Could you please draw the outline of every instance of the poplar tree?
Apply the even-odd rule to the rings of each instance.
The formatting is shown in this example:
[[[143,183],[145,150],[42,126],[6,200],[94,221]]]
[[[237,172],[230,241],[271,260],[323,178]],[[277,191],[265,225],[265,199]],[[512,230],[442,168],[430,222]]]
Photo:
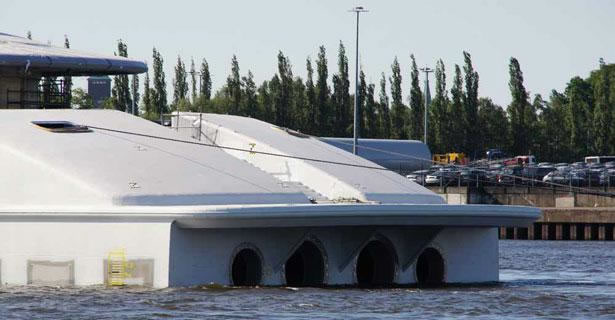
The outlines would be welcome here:
[[[175,74],[173,82],[174,93],[173,96],[173,106],[175,110],[179,111],[185,108],[182,106],[187,103],[186,99],[189,89],[187,81],[187,76],[186,69],[185,65],[180,56],[178,56],[177,61],[175,68]]]
[[[340,137],[346,136],[351,126],[350,98],[349,89],[350,83],[348,73],[348,61],[343,43],[340,41],[338,53],[338,73],[333,76],[332,80],[334,89],[332,99],[332,104],[335,111],[335,115],[333,123],[334,135]]]
[[[317,69],[316,96],[316,104],[318,112],[316,122],[318,129],[318,134],[321,136],[327,136],[331,134],[330,128],[329,91],[329,87],[327,83],[328,73],[327,64],[326,51],[324,46],[320,46],[318,56],[316,61]]]
[[[241,115],[241,84],[240,71],[238,61],[236,55],[233,55],[231,65],[231,74],[227,78],[227,96],[230,100],[229,111],[228,109],[229,114],[236,115]]]
[[[273,113],[273,103],[271,95],[269,88],[270,88],[270,84],[268,81],[264,81],[258,89],[258,95],[257,97],[258,103],[261,107],[261,118],[262,120],[271,122],[274,116]]]
[[[318,134],[318,129],[317,125],[318,111],[316,101],[316,89],[313,82],[313,69],[310,57],[306,59],[307,78],[305,83],[306,89],[307,109],[306,121],[307,121],[305,129],[307,133],[312,134]]]
[[[129,79],[128,75],[118,75],[114,77],[114,86],[112,90],[112,96],[114,103],[115,109],[120,111],[132,113],[132,101],[131,97]],[[127,46],[120,38],[117,45],[117,52],[114,54],[121,57],[128,57]]]
[[[361,70],[359,76],[359,84],[358,97],[359,113],[358,117],[359,125],[359,137],[366,138],[369,134],[369,129],[367,125],[366,126],[367,118],[366,106],[367,86],[363,70]],[[354,120],[351,126],[353,130]]]
[[[291,122],[290,115],[293,114],[291,99],[292,99],[293,80],[293,76],[289,59],[279,50],[278,57],[278,65],[279,89],[274,97],[275,101],[275,116],[276,124],[285,127],[291,127]]]
[[[603,59],[600,59],[600,66],[595,76],[596,80],[594,86],[595,105],[593,118],[595,131],[595,136],[593,148],[595,154],[605,155],[615,152],[614,140],[613,136],[615,133],[613,129],[613,118],[615,97],[611,97],[611,76],[608,69],[605,64]]]
[[[387,93],[386,86],[387,81],[384,73],[382,72],[380,82],[380,91],[378,107],[378,138],[385,139],[390,139],[392,134],[391,131],[391,122],[389,102],[389,98]]]
[[[414,55],[410,54],[411,62],[411,71],[410,75],[411,79],[410,102],[410,109],[409,126],[411,139],[422,140],[424,124],[424,102],[419,83],[419,73]]]
[[[478,153],[478,141],[479,137],[478,126],[476,126],[478,119],[478,86],[479,78],[478,74],[474,69],[472,65],[471,56],[468,52],[464,51],[463,54],[464,58],[465,92],[463,96],[463,104],[464,108],[463,117],[463,123],[465,130],[465,140],[464,149],[468,156],[475,157]]]
[[[508,122],[506,112],[502,107],[496,104],[489,98],[479,98],[478,122],[474,125],[479,126],[478,145],[483,151],[491,148],[498,148],[504,150],[508,148]]]
[[[131,89],[132,99],[132,104],[131,108],[133,108],[131,111],[132,114],[138,116],[139,112],[138,103],[140,99],[139,86],[139,78],[138,74],[133,74],[132,77]]]
[[[570,129],[570,149],[575,159],[578,159],[588,154],[590,150],[589,146],[593,145],[591,138],[591,120],[593,120],[592,113],[592,89],[590,83],[577,76],[571,79],[566,88],[566,95],[568,96],[567,123]]]
[[[391,86],[391,139],[409,139],[409,133],[407,129],[407,121],[408,113],[406,109],[407,107],[403,104],[402,93],[402,77],[399,63],[396,56],[391,67],[392,71],[392,75],[389,79]]]
[[[144,117],[149,118],[147,119],[152,119],[155,112],[153,107],[152,100],[152,95],[150,87],[149,69],[145,74],[144,82],[143,99],[142,101],[144,113]]]
[[[256,93],[257,95],[256,89],[257,90],[256,86],[252,72],[249,69],[247,76],[242,77],[243,87],[245,88],[244,93],[244,107],[241,109],[245,110],[245,115],[252,118],[257,118],[259,113],[258,110],[258,103]]]
[[[192,103],[194,104],[198,103],[197,102],[197,82],[195,65],[194,60],[195,59],[191,58],[191,65],[190,69],[191,81]]]
[[[511,92],[512,100],[507,109],[510,120],[510,133],[512,142],[511,151],[516,155],[526,154],[528,151],[528,147],[529,143],[528,136],[530,134],[526,115],[529,103],[528,100],[528,95],[523,84],[523,75],[518,60],[511,56],[509,67],[510,80],[509,81],[509,87]]]
[[[463,124],[463,88],[462,90],[463,83],[460,66],[455,64],[455,71],[453,79],[453,83],[451,89],[451,102],[449,106],[450,108],[448,113],[451,118],[450,127],[450,134],[449,138],[451,142],[449,145],[451,149],[446,152],[461,152],[463,149],[463,144],[465,132]]]
[[[375,86],[373,83],[369,83],[365,92],[365,100],[362,107],[363,112],[364,116],[364,128],[365,126],[364,135],[365,138],[373,138],[376,136],[378,128],[378,118],[377,109],[378,107],[375,101]],[[363,72],[362,73],[361,79],[362,87],[365,82],[365,76]]]
[[[271,103],[267,112],[268,116],[266,118],[268,122],[272,122],[276,125],[281,125],[278,122],[277,107],[279,103],[280,94],[281,86],[281,82],[277,72],[268,83],[268,90],[270,97]]]
[[[296,77],[293,82],[292,95],[291,99],[293,107],[292,108],[294,111],[289,118],[293,128],[298,131],[302,132],[306,132],[308,127],[308,122],[307,118],[309,111],[306,94],[306,87],[303,81],[300,77]]]
[[[544,103],[540,95],[536,95],[533,103],[529,103],[525,111],[524,117],[524,121],[526,124],[528,132],[527,137],[527,154],[535,154],[541,148],[540,143],[540,133],[538,123],[538,119],[537,114],[544,109]]]
[[[545,108],[541,113],[539,117],[539,122],[542,128],[541,135],[549,140],[549,142],[541,145],[541,153],[543,159],[548,159],[552,161],[572,161],[574,160],[569,149],[570,135],[570,131],[566,123],[568,100],[565,94],[560,93],[553,89]]]
[[[440,58],[436,64],[435,73],[435,95],[430,107],[430,125],[433,129],[433,138],[429,140],[431,150],[435,153],[445,153],[451,149],[450,142],[450,126],[448,110],[448,104],[449,104],[446,86],[446,76],[445,67],[443,62]],[[453,118],[455,121],[459,118]]]
[[[200,86],[200,90],[199,90],[201,97],[202,95],[205,101],[206,101],[210,100],[212,91],[212,85],[210,73],[208,63],[206,59],[203,59],[202,63],[201,64],[200,75],[201,79]]]
[[[152,100],[155,111],[158,115],[161,121],[164,114],[169,112],[167,102],[167,96],[165,74],[163,68],[164,60],[154,46],[153,51],[153,81]]]

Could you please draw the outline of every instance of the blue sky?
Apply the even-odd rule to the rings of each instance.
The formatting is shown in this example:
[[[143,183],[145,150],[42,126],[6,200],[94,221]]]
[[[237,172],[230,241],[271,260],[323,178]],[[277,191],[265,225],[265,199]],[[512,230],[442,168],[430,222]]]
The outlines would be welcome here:
[[[335,73],[337,49],[340,39],[347,46],[351,70],[354,70],[354,38],[355,18],[347,9],[361,4],[371,11],[361,17],[361,63],[369,81],[378,82],[381,71],[389,75],[391,62],[396,55],[402,65],[404,97],[409,93],[409,54],[414,53],[419,64],[434,66],[438,57],[444,60],[449,81],[455,64],[463,64],[462,50],[472,53],[474,65],[480,76],[479,95],[493,98],[496,103],[506,106],[510,100],[508,88],[508,61],[512,55],[519,60],[525,76],[525,86],[532,94],[540,93],[547,97],[552,89],[562,90],[571,77],[577,75],[584,77],[598,65],[600,56],[608,62],[615,62],[615,44],[612,34],[615,29],[615,0],[543,0],[489,1],[485,0],[379,1],[371,0],[303,1],[182,1],[22,1],[4,0],[0,12],[1,32],[23,35],[30,29],[36,40],[62,45],[64,33],[68,35],[73,47],[84,51],[113,53],[118,38],[126,40],[130,57],[151,61],[152,46],[156,46],[164,57],[168,84],[172,83],[173,67],[178,56],[199,61],[204,57],[209,61],[215,90],[221,86],[229,73],[231,56],[237,53],[242,75],[250,68],[258,82],[270,78],[277,69],[276,53],[281,50],[291,59],[294,74],[305,78],[305,60],[308,55],[315,59],[319,45],[325,45],[328,51],[330,75]]]

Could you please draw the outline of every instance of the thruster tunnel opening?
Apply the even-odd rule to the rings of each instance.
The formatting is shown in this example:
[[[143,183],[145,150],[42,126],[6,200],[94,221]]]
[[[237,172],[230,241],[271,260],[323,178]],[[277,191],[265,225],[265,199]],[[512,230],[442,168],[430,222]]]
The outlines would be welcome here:
[[[324,282],[325,270],[325,264],[322,252],[312,241],[305,241],[294,253],[287,261],[285,265],[285,271],[286,283],[288,286],[299,287],[313,287],[322,286]]]
[[[359,254],[357,261],[356,272],[357,282],[359,287],[384,287],[393,285],[395,273],[396,261],[392,249],[382,242],[377,240],[373,240],[366,245]]]
[[[433,287],[442,286],[444,282],[444,261],[441,254],[435,248],[426,248],[420,255],[417,260],[416,267],[416,275],[417,285],[420,287]]]
[[[233,259],[232,268],[232,281],[234,286],[256,286],[261,283],[262,275],[262,263],[260,257],[253,249],[246,248],[239,251]]]

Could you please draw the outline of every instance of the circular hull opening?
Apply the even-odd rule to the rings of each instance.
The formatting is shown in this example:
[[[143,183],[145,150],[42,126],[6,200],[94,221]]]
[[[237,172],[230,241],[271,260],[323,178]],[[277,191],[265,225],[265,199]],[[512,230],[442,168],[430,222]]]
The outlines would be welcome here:
[[[356,273],[357,280],[359,287],[382,287],[391,286],[393,283],[395,275],[395,258],[390,248],[382,242],[377,240],[374,240],[367,244],[360,253],[357,260]]]
[[[232,265],[232,281],[234,286],[256,286],[260,284],[262,276],[262,265],[260,257],[253,249],[246,248],[239,251],[234,257]]]
[[[309,241],[307,241],[302,244],[288,260],[285,265],[285,271],[286,283],[288,286],[299,287],[313,287],[322,286],[324,282],[325,268],[323,255],[320,249],[313,243]]]
[[[441,254],[435,248],[426,248],[417,259],[416,268],[416,273],[417,285],[420,287],[431,287],[442,286],[444,282],[444,261]]]

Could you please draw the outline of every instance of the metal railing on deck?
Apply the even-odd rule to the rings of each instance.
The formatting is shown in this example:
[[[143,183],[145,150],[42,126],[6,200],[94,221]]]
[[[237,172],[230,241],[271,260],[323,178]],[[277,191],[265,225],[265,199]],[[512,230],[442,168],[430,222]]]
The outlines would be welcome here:
[[[36,108],[40,109],[55,108],[66,108],[70,107],[70,100],[68,92],[65,92],[64,80],[46,80],[39,84],[37,90],[17,90],[7,89],[7,96],[6,105],[10,108]]]

